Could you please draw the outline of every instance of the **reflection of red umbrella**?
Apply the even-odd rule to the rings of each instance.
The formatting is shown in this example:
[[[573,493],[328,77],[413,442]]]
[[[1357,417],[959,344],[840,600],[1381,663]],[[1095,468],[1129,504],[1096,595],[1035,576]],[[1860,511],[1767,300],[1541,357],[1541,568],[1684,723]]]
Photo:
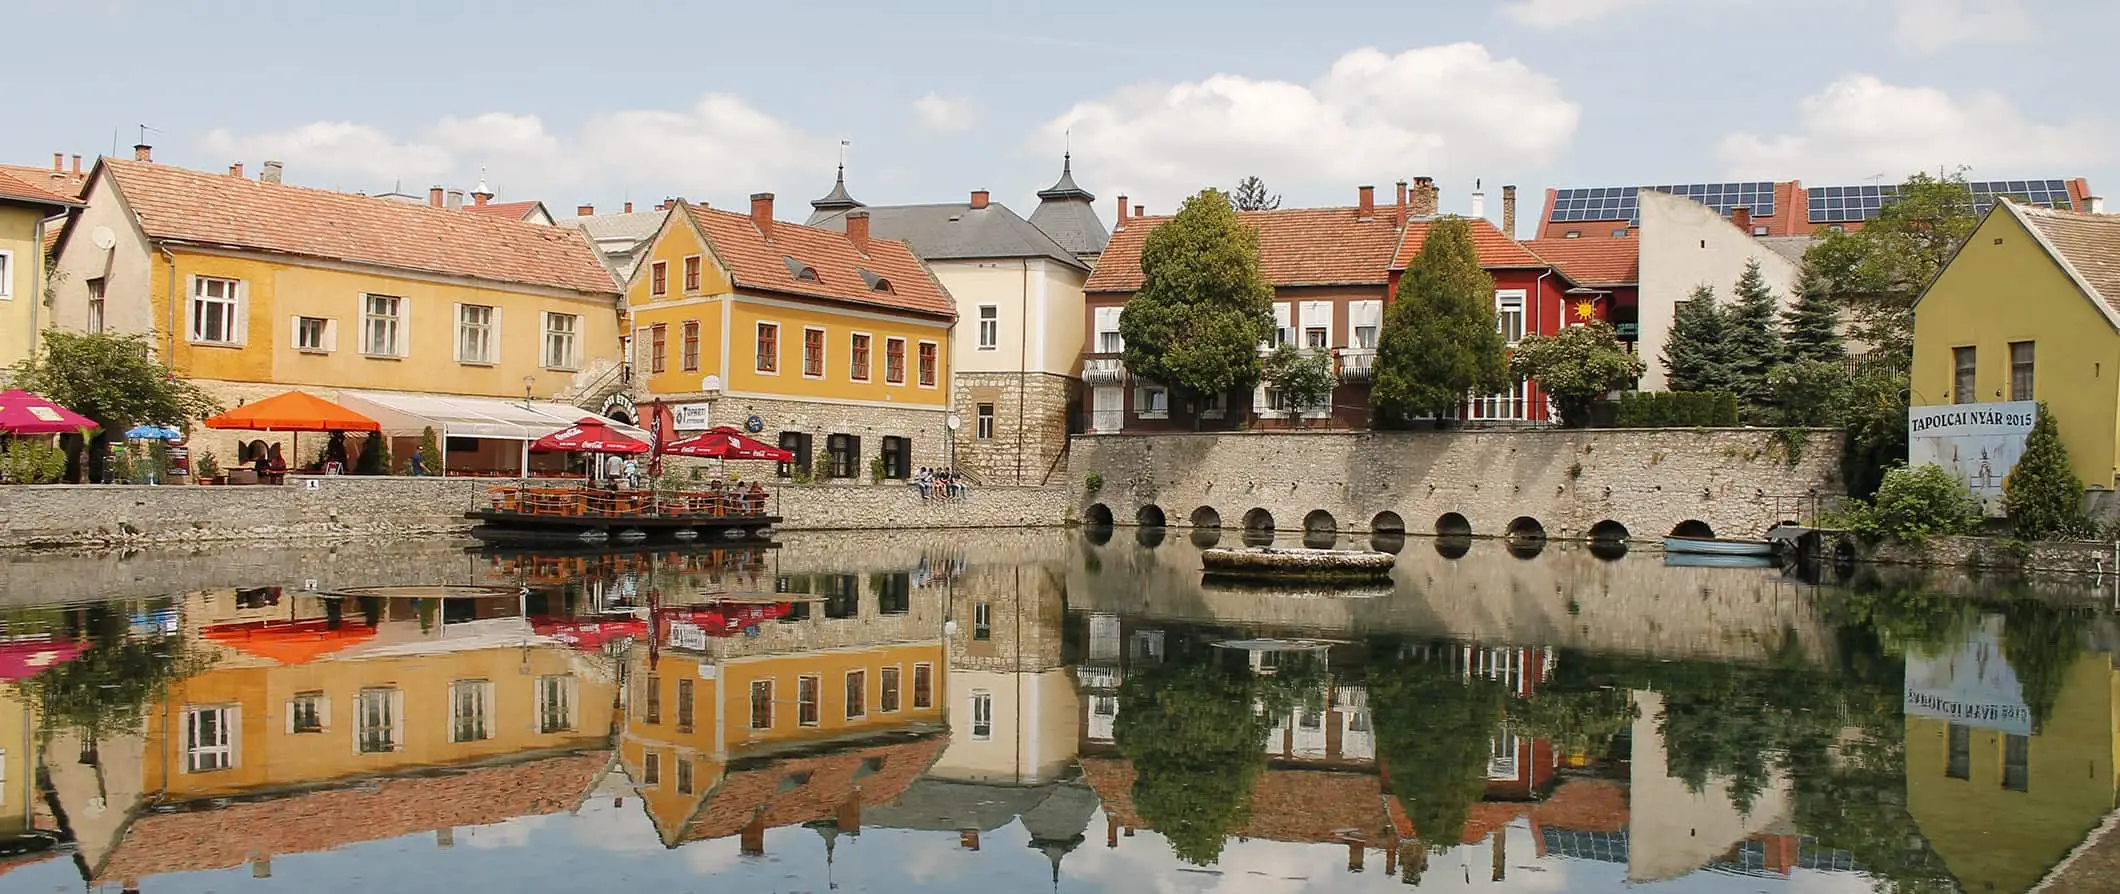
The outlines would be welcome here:
[[[78,642],[41,640],[0,643],[0,680],[17,681],[33,676],[42,671],[74,659],[84,650],[84,646]]]
[[[0,392],[0,432],[15,434],[66,434],[99,427],[96,422],[32,393],[18,389]]]
[[[244,622],[210,625],[203,631],[206,638],[222,645],[287,665],[302,664],[372,638],[376,632],[374,628],[343,620],[337,629],[331,629],[326,619],[293,622],[277,621]]]
[[[586,417],[574,425],[534,441],[529,449],[539,452],[586,452],[606,454],[636,454],[649,452],[649,446],[610,427],[605,421],[591,417]]]
[[[626,616],[607,618],[574,618],[536,617],[532,619],[533,629],[537,634],[550,637],[584,651],[596,651],[611,641],[628,637],[641,638],[646,636],[649,626],[647,621]]]
[[[691,457],[789,462],[795,458],[792,453],[746,436],[731,427],[724,426],[711,429],[704,433],[668,444],[662,449],[665,454]]]
[[[747,628],[764,622],[783,618],[793,611],[793,603],[779,603],[763,604],[750,603],[746,604],[718,604],[713,606],[671,610],[665,614],[672,620],[681,620],[698,627],[709,636],[723,637],[737,635]]]

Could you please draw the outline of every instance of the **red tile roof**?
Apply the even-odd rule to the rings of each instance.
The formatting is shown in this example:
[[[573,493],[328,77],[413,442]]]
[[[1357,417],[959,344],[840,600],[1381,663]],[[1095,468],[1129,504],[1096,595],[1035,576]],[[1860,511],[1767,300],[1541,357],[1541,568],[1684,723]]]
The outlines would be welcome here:
[[[59,194],[48,189],[35,185],[36,181],[29,181],[4,170],[0,170],[0,201],[13,200],[31,203],[66,207],[79,206],[79,201],[71,196]]]
[[[1523,245],[1539,257],[1551,263],[1570,279],[1581,285],[1592,286],[1638,285],[1640,240],[1636,238],[1580,237],[1526,241]]]
[[[710,243],[716,256],[729,268],[736,288],[781,293],[955,319],[954,301],[905,243],[872,238],[864,254],[845,233],[779,221],[772,223],[770,235],[760,230],[749,215],[684,203],[683,207]],[[786,261],[790,258],[814,271],[815,279],[797,279]],[[873,273],[889,284],[889,292],[872,289],[862,271]]]
[[[1360,219],[1356,207],[1242,212],[1241,217],[1259,233],[1261,269],[1274,286],[1346,284],[1383,284],[1388,281],[1387,267],[1399,238],[1389,207],[1379,207],[1372,218]],[[1171,217],[1131,217],[1112,235],[1084,288],[1092,292],[1132,292],[1141,286],[1140,255],[1148,234]]]
[[[491,203],[482,206],[474,204],[461,206],[460,210],[477,214],[483,214],[515,220],[524,220],[531,211],[541,204],[535,200],[526,201],[499,203]]]
[[[103,159],[91,177],[109,177],[136,214],[149,239],[272,252],[438,274],[616,295],[618,288],[580,230],[531,224],[484,215],[468,215],[445,209],[189,170],[160,164]]]
[[[1483,268],[1544,268],[1553,266],[1502,232],[1495,224],[1485,218],[1469,217],[1475,249]],[[1390,270],[1403,270],[1420,250],[1434,221],[1427,219],[1416,219],[1409,222],[1390,262]]]
[[[26,165],[0,164],[0,174],[8,175],[47,192],[54,193],[70,198],[77,198],[81,196],[87,180],[87,173],[75,173],[69,170],[54,171],[49,167]]]
[[[839,807],[858,795],[863,805],[873,806],[893,803],[936,761],[949,740],[937,736],[906,743],[870,747],[819,756],[776,760],[758,768],[731,773],[706,794],[699,809],[686,828],[680,842],[715,839],[735,835],[757,818],[767,829],[834,817]],[[863,770],[873,760],[881,763],[870,772]]]
[[[1269,770],[1261,773],[1251,793],[1249,823],[1237,833],[1243,837],[1288,842],[1339,842],[1349,831],[1374,845],[1390,837],[1390,824],[1383,809],[1381,780],[1377,776],[1359,773],[1301,770]],[[1139,816],[1131,794],[1137,775],[1130,761],[1110,758],[1084,758],[1080,761],[1085,777],[1102,802],[1104,811],[1129,827],[1150,828]]]

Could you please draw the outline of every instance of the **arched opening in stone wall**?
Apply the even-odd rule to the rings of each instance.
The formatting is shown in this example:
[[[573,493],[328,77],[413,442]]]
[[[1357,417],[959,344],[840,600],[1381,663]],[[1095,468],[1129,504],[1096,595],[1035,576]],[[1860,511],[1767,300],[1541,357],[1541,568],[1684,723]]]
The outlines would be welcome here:
[[[1336,521],[1330,513],[1324,510],[1314,510],[1306,515],[1304,519],[1304,529],[1309,532],[1337,533]]]
[[[1107,505],[1100,503],[1090,505],[1084,514],[1084,522],[1087,527],[1111,527],[1115,522],[1113,512]]]
[[[1526,516],[1516,518],[1509,523],[1507,530],[1507,537],[1513,541],[1542,541],[1546,539],[1546,532],[1542,524],[1534,518]]]
[[[1209,506],[1202,506],[1195,509],[1190,515],[1190,523],[1194,528],[1219,529],[1222,523],[1218,511]]]
[[[1387,553],[1397,554],[1403,550],[1406,542],[1406,536],[1403,531],[1378,530],[1373,532],[1370,538],[1370,547],[1374,550]]]
[[[1473,530],[1468,519],[1461,514],[1454,512],[1448,512],[1439,517],[1435,523],[1435,534],[1439,537],[1468,537],[1472,535]]]
[[[1543,552],[1547,542],[1543,536],[1534,538],[1512,538],[1507,541],[1507,548],[1511,555],[1518,559],[1527,560],[1536,558]]]
[[[1590,539],[1594,542],[1610,543],[1615,542],[1623,542],[1629,539],[1630,535],[1628,530],[1623,524],[1611,519],[1605,519],[1592,526],[1589,532]]]
[[[1275,531],[1275,522],[1271,514],[1263,508],[1253,508],[1246,513],[1243,519],[1244,529],[1249,532],[1264,532],[1270,534]]]
[[[1690,519],[1680,522],[1671,532],[1671,536],[1689,538],[1711,539],[1716,536],[1714,530],[1705,522],[1695,519]]]
[[[1109,543],[1114,535],[1115,527],[1108,525],[1089,525],[1084,528],[1084,536],[1091,545],[1100,547]]]
[[[1220,527],[1211,528],[1194,528],[1190,533],[1189,538],[1195,547],[1201,549],[1213,548],[1219,544],[1222,534]]]
[[[1166,523],[1165,511],[1159,506],[1152,504],[1141,506],[1136,515],[1136,524],[1148,527],[1163,527]]]
[[[1369,527],[1371,531],[1380,534],[1394,534],[1403,535],[1406,531],[1405,524],[1401,516],[1394,512],[1388,510],[1375,514]]]
[[[1612,561],[1624,558],[1628,551],[1628,543],[1623,540],[1593,540],[1589,546],[1589,553],[1596,558],[1605,561]]]

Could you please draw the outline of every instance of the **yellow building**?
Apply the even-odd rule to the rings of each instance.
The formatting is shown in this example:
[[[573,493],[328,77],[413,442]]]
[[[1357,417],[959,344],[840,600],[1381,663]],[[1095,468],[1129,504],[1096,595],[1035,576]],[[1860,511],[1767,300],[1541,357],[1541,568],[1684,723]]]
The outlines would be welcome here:
[[[2076,213],[1998,201],[1915,305],[1915,349],[1910,401],[1916,406],[2040,399],[2057,420],[2075,471],[2088,487],[2113,488],[2120,465],[2120,216]]]
[[[822,477],[867,478],[878,462],[887,477],[907,478],[916,467],[947,465],[952,299],[903,243],[870,238],[865,215],[852,214],[843,233],[774,220],[772,194],[757,194],[748,215],[675,202],[626,285],[634,369],[659,411],[664,432],[679,436],[718,425],[753,426],[759,437],[796,453],[796,466]]]
[[[43,301],[47,279],[46,262],[43,249],[47,231],[54,226],[54,218],[80,206],[76,201],[0,170],[0,375],[9,367],[35,352],[38,333],[51,322]]]
[[[487,468],[513,468],[521,445],[567,425],[580,411],[565,405],[532,414],[531,398],[587,401],[619,353],[617,286],[580,231],[458,210],[285,185],[274,162],[259,179],[152,164],[146,147],[137,147],[135,160],[100,159],[85,186],[86,209],[71,219],[57,246],[59,281],[52,310],[56,324],[67,329],[149,334],[157,357],[231,406],[296,389],[334,400],[351,394],[394,435],[418,435],[425,426],[451,438],[451,466],[479,457]],[[234,462],[236,439],[265,437],[241,432],[198,432],[193,444]]]

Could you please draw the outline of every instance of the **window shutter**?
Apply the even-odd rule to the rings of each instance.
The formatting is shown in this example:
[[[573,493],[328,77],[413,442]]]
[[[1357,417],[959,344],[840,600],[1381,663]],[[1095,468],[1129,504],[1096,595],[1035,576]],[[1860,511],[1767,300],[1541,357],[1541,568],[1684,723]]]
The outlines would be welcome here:
[[[652,370],[652,327],[640,326],[635,328],[633,341],[634,367],[637,374]],[[569,358],[556,358],[563,361]]]
[[[303,318],[299,315],[294,315],[290,317],[290,336],[288,344],[292,347],[301,347],[301,331]]]
[[[337,333],[337,321],[333,319],[327,319],[324,326],[323,343],[323,349],[328,352],[334,352],[338,349],[336,339]]]
[[[408,357],[413,329],[411,319],[412,303],[409,297],[400,297],[398,307],[398,335],[396,347],[396,356],[400,358]]]
[[[457,362],[463,362],[472,358],[465,356],[464,309],[465,305],[460,302],[452,304],[453,324],[451,333],[455,346],[453,350]],[[401,321],[401,345],[403,340],[403,325]],[[402,316],[405,307],[401,304],[400,312]]]
[[[503,309],[497,305],[492,307],[490,314],[487,361],[498,364],[502,358],[503,347],[505,343],[502,338]]]
[[[248,345],[249,301],[250,288],[247,280],[236,281],[235,319],[233,321],[233,338],[235,345]]]

